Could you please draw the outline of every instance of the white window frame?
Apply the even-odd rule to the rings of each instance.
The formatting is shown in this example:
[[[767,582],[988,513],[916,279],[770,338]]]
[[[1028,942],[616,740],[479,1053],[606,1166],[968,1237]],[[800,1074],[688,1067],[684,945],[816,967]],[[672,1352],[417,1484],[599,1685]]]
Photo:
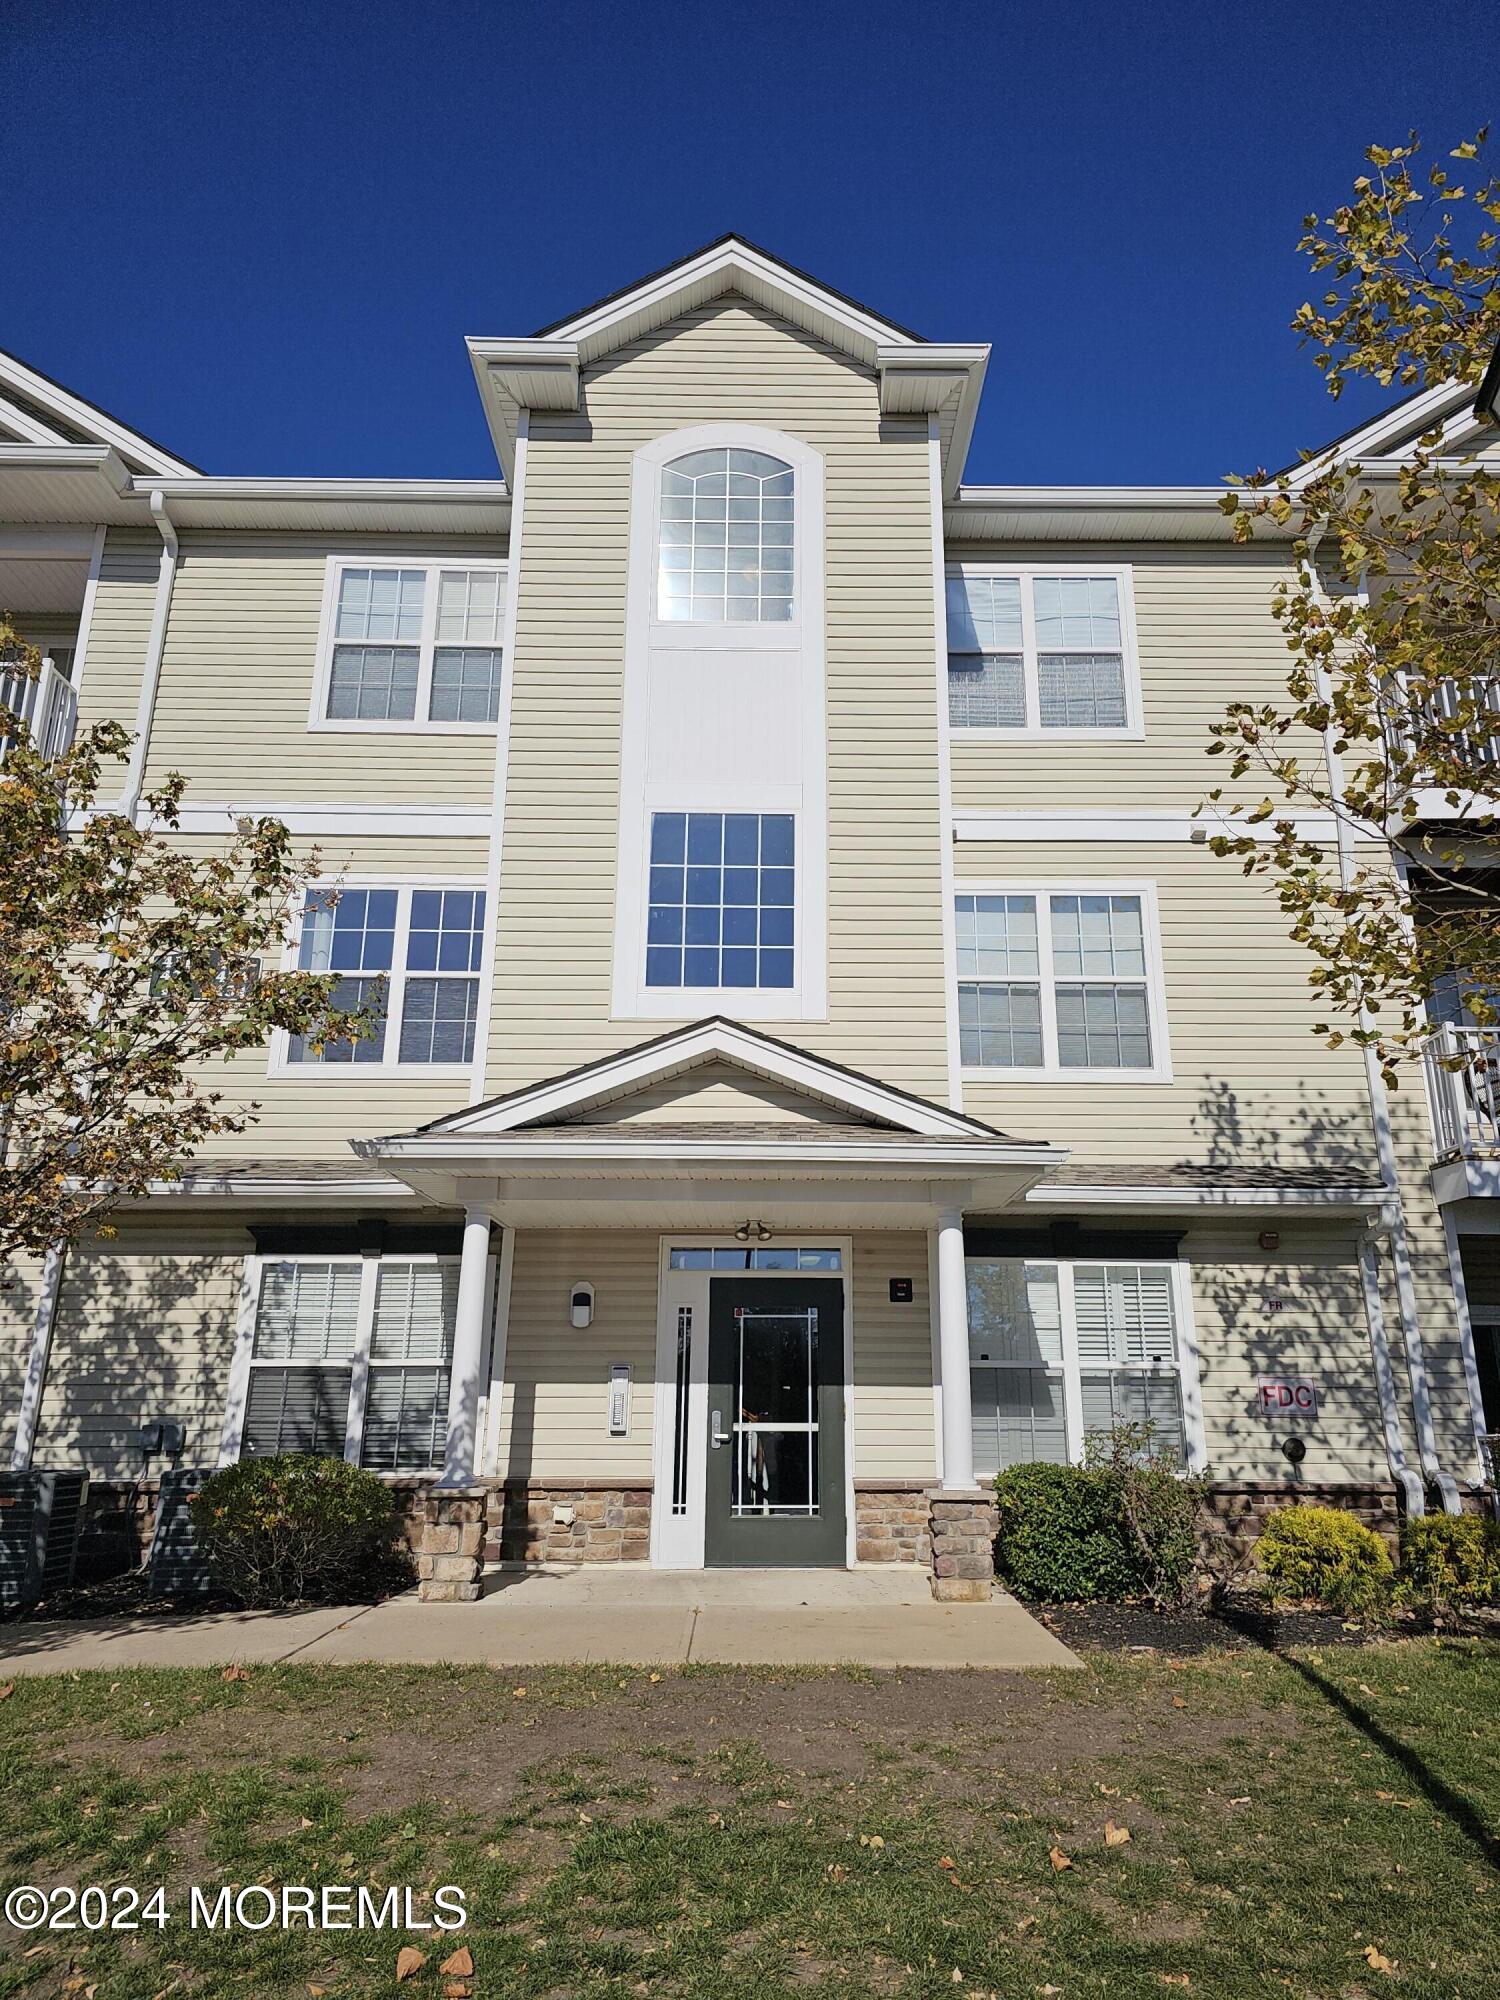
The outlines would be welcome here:
[[[319,1367],[318,1363],[254,1361],[254,1342],[264,1269],[279,1264],[347,1265],[360,1267],[361,1286],[355,1339],[348,1363],[351,1382],[343,1455],[344,1462],[359,1465],[363,1445],[369,1381],[371,1369],[436,1365],[410,1362],[372,1363],[370,1356],[380,1270],[386,1264],[460,1264],[459,1253],[397,1251],[387,1253],[355,1252],[281,1254],[253,1252],[245,1258],[235,1348],[231,1362],[225,1417],[218,1462],[221,1466],[236,1463],[241,1455],[254,1368]],[[489,1256],[485,1297],[492,1297],[495,1257]],[[427,1475],[408,1471],[377,1475],[399,1480]],[[442,1471],[441,1458],[430,1469],[435,1478]],[[328,1363],[329,1370],[345,1364]],[[450,1386],[453,1362],[449,1357]]]
[[[496,735],[500,724],[496,721],[435,721],[428,719],[436,638],[439,574],[444,571],[497,573],[501,579],[498,627],[501,635],[492,649],[501,653],[502,684],[511,667],[504,641],[507,630],[508,563],[503,559],[455,554],[440,556],[387,550],[371,553],[342,551],[327,558],[308,726],[311,731],[341,733],[416,733],[446,735]],[[425,571],[422,626],[418,642],[418,675],[414,715],[411,719],[332,718],[327,715],[335,641],[335,626],[341,578],[345,570],[371,568]],[[502,685],[501,713],[505,710]]]
[[[392,969],[384,975],[353,973],[351,977],[386,977],[388,984],[385,1048],[379,1061],[357,1062],[292,1061],[289,1054],[291,1038],[282,1028],[273,1031],[267,1075],[273,1078],[356,1077],[389,1077],[446,1079],[471,1078],[484,1063],[487,1026],[484,1010],[494,933],[494,913],[489,906],[487,879],[480,875],[396,876],[360,873],[352,876],[306,883],[289,911],[288,938],[281,960],[282,971],[297,971],[302,921],[308,896],[372,890],[393,890],[398,894]],[[477,981],[479,1008],[472,1059],[464,1063],[401,1063],[397,1058],[407,970],[405,964],[413,891],[450,890],[487,895],[480,965],[473,973],[445,975]],[[420,971],[410,976],[421,978],[436,976]]]
[[[1207,1467],[1207,1455],[1201,1391],[1200,1356],[1193,1315],[1192,1266],[1184,1259],[1133,1256],[1128,1253],[1066,1257],[1031,1254],[1010,1256],[986,1252],[984,1257],[966,1260],[1008,1262],[1054,1269],[1057,1274],[1061,1348],[1060,1371],[1063,1391],[1065,1440],[1069,1463],[1083,1463],[1085,1439],[1082,1399],[1082,1368],[1078,1343],[1075,1273],[1079,1267],[1124,1266],[1141,1270],[1169,1271],[1174,1315],[1186,1474],[1201,1474]]]
[[[945,580],[958,577],[1001,577],[1021,580],[1022,666],[1026,724],[1014,727],[951,725],[953,743],[1090,741],[1104,743],[1139,742],[1145,737],[1133,585],[1133,564],[1091,564],[960,560],[945,564]],[[1106,577],[1116,582],[1119,605],[1126,722],[1123,728],[1043,727],[1040,721],[1039,670],[1032,587],[1037,578]],[[948,654],[942,662],[945,714],[948,700]]]
[[[1036,899],[1040,999],[1044,1060],[1041,1066],[1013,1067],[967,1064],[960,1069],[963,1081],[995,1085],[1041,1081],[1072,1084],[1161,1084],[1173,1081],[1168,1031],[1164,969],[1155,882],[1132,879],[974,880],[959,876],[953,885],[954,898],[965,895],[1028,896]],[[1132,897],[1140,899],[1145,966],[1145,985],[1153,1060],[1150,1069],[1065,1068],[1059,1063],[1055,989],[1059,981],[1053,963],[1050,898],[1066,895]],[[954,1002],[960,984],[976,983],[958,972],[955,959]],[[1027,983],[1023,980],[981,981],[977,983]],[[1071,976],[1061,983],[1080,983]]]

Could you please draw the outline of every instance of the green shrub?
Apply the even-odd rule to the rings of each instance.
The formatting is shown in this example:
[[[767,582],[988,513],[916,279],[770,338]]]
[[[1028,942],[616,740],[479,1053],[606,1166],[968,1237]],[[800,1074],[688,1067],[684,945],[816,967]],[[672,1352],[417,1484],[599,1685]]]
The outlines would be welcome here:
[[[1256,1546],[1256,1561],[1273,1601],[1318,1601],[1345,1616],[1377,1610],[1388,1598],[1395,1573],[1382,1539],[1352,1514],[1332,1507],[1287,1505],[1272,1515]]]
[[[1407,1522],[1402,1533],[1400,1593],[1404,1601],[1433,1606],[1473,1606],[1500,1603],[1500,1523],[1477,1516],[1434,1514]]]
[[[996,1557],[999,1574],[1023,1597],[1043,1601],[1115,1600],[1146,1594],[1159,1603],[1178,1603],[1190,1594],[1198,1550],[1197,1521],[1201,1503],[1201,1486],[1180,1476],[1173,1463],[1156,1453],[1148,1427],[1125,1426],[1090,1437],[1086,1465],[1023,1464],[1006,1469],[995,1481],[999,1515]]]
[[[393,1496],[376,1475],[336,1458],[286,1455],[244,1459],[211,1475],[191,1504],[192,1522],[215,1582],[247,1606],[262,1607],[373,1596],[409,1581],[410,1562],[398,1544]]]

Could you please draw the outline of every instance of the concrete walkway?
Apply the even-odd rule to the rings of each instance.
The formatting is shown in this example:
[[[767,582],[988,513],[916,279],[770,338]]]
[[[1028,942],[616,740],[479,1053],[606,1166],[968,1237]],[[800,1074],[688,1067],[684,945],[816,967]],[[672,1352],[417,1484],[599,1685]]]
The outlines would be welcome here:
[[[487,1573],[485,1595],[473,1605],[418,1604],[414,1592],[376,1606],[89,1621],[30,1621],[0,1626],[0,1674],[155,1666],[219,1666],[231,1664],[478,1663],[511,1666],[599,1662],[640,1665],[698,1663],[1009,1669],[1080,1666],[1077,1657],[1011,1598],[999,1593],[987,1604],[939,1604],[932,1599],[925,1572],[892,1569],[663,1572],[622,1565],[528,1571],[496,1568]]]

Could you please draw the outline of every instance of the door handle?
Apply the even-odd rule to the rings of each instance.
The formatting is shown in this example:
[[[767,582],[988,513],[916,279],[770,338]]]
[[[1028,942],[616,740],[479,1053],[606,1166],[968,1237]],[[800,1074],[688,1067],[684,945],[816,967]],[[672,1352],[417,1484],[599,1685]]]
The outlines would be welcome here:
[[[717,1449],[727,1443],[732,1441],[731,1434],[721,1430],[722,1412],[718,1409],[714,1409],[711,1414],[711,1420],[710,1443],[712,1448]]]

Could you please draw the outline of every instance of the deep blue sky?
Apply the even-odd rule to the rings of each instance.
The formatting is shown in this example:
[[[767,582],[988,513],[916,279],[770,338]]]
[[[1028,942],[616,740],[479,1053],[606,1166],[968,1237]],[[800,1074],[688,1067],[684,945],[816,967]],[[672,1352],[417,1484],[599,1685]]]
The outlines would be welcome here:
[[[0,0],[0,77],[9,130],[0,185],[0,343],[213,472],[491,476],[495,470],[461,336],[527,333],[732,228],[930,337],[993,342],[988,388],[968,471],[970,481],[1196,481],[1287,459],[1364,413],[1347,398],[1335,409],[1285,327],[1308,282],[1294,248],[1302,213],[1340,200],[1369,141],[1393,142],[1414,125],[1444,151],[1493,111],[1494,0],[1422,5],[1301,0],[944,4],[883,0],[584,0],[584,4],[370,0]]]

